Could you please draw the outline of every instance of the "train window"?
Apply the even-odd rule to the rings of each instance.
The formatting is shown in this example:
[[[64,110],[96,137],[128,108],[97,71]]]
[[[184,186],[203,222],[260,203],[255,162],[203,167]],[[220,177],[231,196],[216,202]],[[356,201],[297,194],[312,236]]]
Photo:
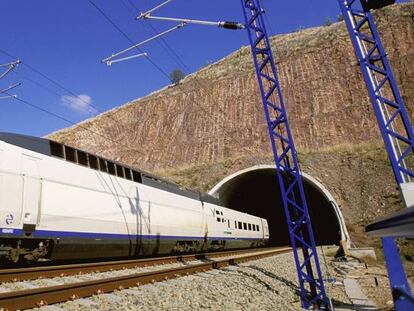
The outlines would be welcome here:
[[[75,149],[71,148],[72,147],[65,146],[65,152],[66,160],[72,162],[77,163],[76,154],[76,153]]]
[[[228,228],[230,228],[230,220],[228,220]]]
[[[223,215],[223,213],[224,212],[220,211],[220,214]]]
[[[126,179],[131,180],[132,180],[131,170],[128,168],[124,168],[125,176]]]
[[[116,170],[118,178],[119,177],[124,178],[124,174],[123,167],[120,165],[116,165]]]
[[[60,144],[52,141],[50,141],[50,147],[51,155],[56,157],[63,158],[64,158],[64,154],[63,145]]]
[[[257,231],[260,231],[260,227],[261,226],[257,225]]]
[[[242,223],[240,222],[238,222],[238,229],[240,229],[241,231],[242,227]]]
[[[216,214],[219,215],[220,215],[220,213],[217,209],[216,211]]]
[[[247,230],[247,223],[243,223],[243,229],[246,230]]]
[[[112,175],[116,175],[115,166],[115,164],[111,162],[107,161],[108,173]]]
[[[78,150],[77,152],[78,162],[78,163],[84,166],[88,166],[88,161],[87,154],[84,152]]]
[[[218,216],[216,220],[218,221],[216,222],[221,222],[221,218],[219,217]]]
[[[140,173],[136,171],[132,171],[133,179],[133,181],[140,183],[142,183],[142,178]]]
[[[250,223],[248,225],[248,230],[251,231],[252,231],[252,227]]]
[[[225,221],[225,219],[223,217],[222,220],[223,224]]]
[[[256,227],[255,224],[252,224],[252,231],[256,231]]]
[[[99,158],[99,163],[100,171],[105,172],[107,172],[108,171],[106,163],[107,162],[103,159]]]
[[[239,228],[237,226],[237,221],[234,221],[235,227],[235,229]]]
[[[98,161],[97,157],[92,155],[88,155],[89,161],[89,167],[96,170],[98,169]]]

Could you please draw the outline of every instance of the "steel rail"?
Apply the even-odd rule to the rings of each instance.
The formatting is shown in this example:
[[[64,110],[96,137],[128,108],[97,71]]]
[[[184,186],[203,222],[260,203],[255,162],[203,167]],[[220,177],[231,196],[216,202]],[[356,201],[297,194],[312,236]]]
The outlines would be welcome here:
[[[214,269],[219,269],[226,266],[253,260],[277,255],[291,251],[291,248],[279,248],[271,250],[265,250],[248,254],[243,256],[217,260],[211,260],[204,263],[181,267],[134,274],[123,276],[114,277],[98,280],[87,281],[55,286],[4,293],[0,293],[0,308],[9,311],[25,309],[44,306],[55,303],[63,302],[89,296],[111,292],[150,283],[153,283]]]
[[[167,264],[185,261],[190,261],[230,255],[242,254],[247,252],[256,252],[266,250],[269,248],[257,248],[259,249],[238,250],[222,252],[216,252],[164,257],[139,259],[101,262],[63,265],[46,266],[25,268],[0,269],[0,283],[32,280],[41,278],[60,277],[80,274],[84,273],[101,272],[149,266]]]

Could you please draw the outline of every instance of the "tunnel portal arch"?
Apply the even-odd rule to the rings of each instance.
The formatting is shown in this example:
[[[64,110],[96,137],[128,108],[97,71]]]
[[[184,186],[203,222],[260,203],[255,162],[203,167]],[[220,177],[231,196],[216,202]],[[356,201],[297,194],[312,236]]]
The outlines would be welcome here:
[[[289,245],[289,237],[276,170],[274,165],[257,165],[252,167],[241,170],[225,178],[210,190],[209,194],[214,196],[220,199],[224,206],[243,212],[255,215],[267,219],[269,223],[271,239],[270,239],[271,245]],[[304,188],[307,199],[309,210],[316,242],[319,245],[329,245],[334,244],[339,245],[340,240],[344,240],[349,244],[350,240],[342,213],[334,198],[324,186],[314,178],[308,174],[302,173]]]

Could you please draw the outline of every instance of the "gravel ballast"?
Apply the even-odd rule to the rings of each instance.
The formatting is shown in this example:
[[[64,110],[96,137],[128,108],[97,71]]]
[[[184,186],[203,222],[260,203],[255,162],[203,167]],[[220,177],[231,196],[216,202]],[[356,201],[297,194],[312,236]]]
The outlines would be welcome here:
[[[53,305],[55,310],[79,311],[84,310],[92,311],[97,310],[197,310],[201,309],[216,310],[300,310],[300,304],[296,272],[293,255],[289,253],[249,262],[235,266],[231,266],[218,270],[212,270],[205,272],[157,283],[144,285],[107,294],[96,295],[88,298]],[[347,305],[348,301],[340,285],[331,292],[335,299]]]

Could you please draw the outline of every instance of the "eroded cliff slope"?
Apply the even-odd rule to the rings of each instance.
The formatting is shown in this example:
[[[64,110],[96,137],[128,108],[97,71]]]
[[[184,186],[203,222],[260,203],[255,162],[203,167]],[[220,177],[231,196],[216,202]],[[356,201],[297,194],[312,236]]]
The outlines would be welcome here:
[[[157,170],[212,163],[237,156],[255,157],[270,153],[268,137],[249,48],[244,47],[222,60],[201,70],[185,79],[178,85],[169,87],[105,113],[74,127],[51,134],[51,138],[148,170]],[[305,30],[272,38],[273,45],[290,120],[298,151],[314,151],[339,144],[355,144],[379,139],[376,122],[350,41],[343,22],[332,25]],[[401,90],[411,115],[414,101],[414,3],[397,5],[375,12],[377,23]],[[118,145],[102,136],[91,134],[86,128],[111,137]]]

